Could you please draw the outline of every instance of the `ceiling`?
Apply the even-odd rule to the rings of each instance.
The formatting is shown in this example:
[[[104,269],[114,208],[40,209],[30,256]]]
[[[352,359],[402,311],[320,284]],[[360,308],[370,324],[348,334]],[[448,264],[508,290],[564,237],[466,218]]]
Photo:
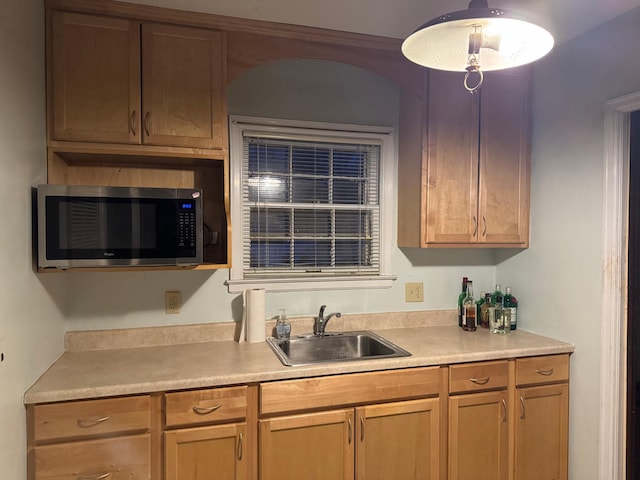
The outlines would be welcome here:
[[[444,13],[467,8],[468,0],[261,0],[125,0],[133,3],[146,4],[199,12],[317,27],[398,38],[403,38],[423,23]],[[632,9],[640,6],[640,0],[489,0],[489,6],[507,9],[525,15],[550,30],[559,44],[570,39],[590,29]]]

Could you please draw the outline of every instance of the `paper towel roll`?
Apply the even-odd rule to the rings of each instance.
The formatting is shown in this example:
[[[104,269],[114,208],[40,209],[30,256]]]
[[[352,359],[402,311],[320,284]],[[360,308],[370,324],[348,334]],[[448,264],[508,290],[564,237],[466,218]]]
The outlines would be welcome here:
[[[240,341],[246,340],[251,343],[257,343],[265,341],[265,289],[252,289],[250,290],[245,290],[243,294],[244,300],[244,305],[242,325],[240,336]]]

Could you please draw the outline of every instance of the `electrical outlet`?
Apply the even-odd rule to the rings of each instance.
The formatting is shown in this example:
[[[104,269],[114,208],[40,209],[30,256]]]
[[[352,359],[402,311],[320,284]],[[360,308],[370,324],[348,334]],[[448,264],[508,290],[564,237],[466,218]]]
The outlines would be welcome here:
[[[410,282],[405,284],[405,302],[424,302],[423,282]]]
[[[181,303],[181,291],[165,291],[165,310],[166,314],[176,314],[180,313]]]

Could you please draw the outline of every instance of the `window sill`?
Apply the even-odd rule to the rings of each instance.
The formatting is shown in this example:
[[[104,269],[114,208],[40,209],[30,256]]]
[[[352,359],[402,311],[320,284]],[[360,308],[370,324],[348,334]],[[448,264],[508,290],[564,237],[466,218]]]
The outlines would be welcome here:
[[[228,280],[226,283],[229,293],[240,293],[248,289],[263,288],[269,292],[298,291],[352,289],[377,288],[390,288],[397,277],[392,275],[386,275],[382,276],[360,277],[356,278],[347,276],[343,277],[306,278],[294,279],[279,279],[275,278],[267,279],[233,280]]]

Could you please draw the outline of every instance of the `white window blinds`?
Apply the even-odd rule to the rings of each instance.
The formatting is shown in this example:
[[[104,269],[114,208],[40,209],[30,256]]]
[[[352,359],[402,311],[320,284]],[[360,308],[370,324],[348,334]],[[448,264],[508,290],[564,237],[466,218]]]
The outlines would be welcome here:
[[[245,131],[243,137],[242,168],[242,218],[243,240],[242,267],[245,278],[290,277],[294,276],[375,275],[380,272],[380,209],[379,192],[381,145],[373,140],[322,137],[319,141],[310,136],[282,136]]]

